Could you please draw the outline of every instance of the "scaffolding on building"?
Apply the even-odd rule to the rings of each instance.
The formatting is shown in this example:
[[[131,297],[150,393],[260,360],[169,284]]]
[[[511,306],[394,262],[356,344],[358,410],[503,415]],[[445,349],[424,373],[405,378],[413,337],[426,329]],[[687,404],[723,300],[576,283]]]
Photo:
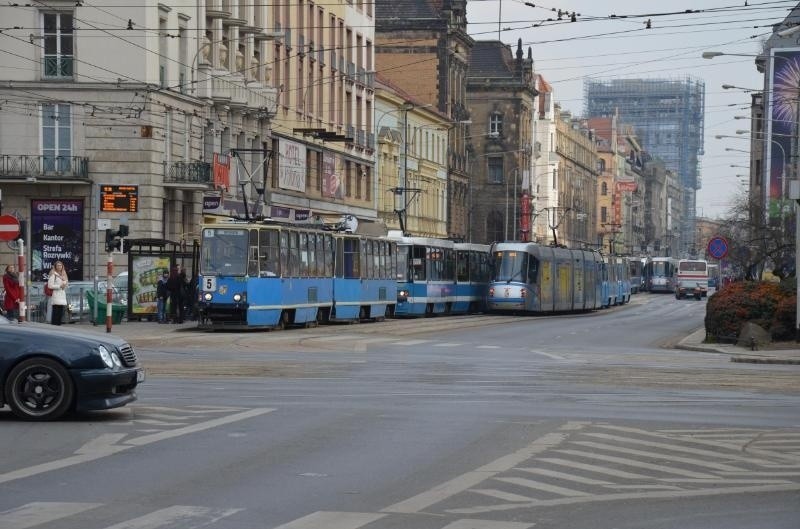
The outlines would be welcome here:
[[[704,81],[688,77],[680,79],[633,79],[587,80],[584,84],[585,117],[618,115],[621,122],[632,124],[641,143],[650,154],[663,160],[666,167],[679,175],[684,192],[683,208],[684,220],[681,224],[681,247],[687,249],[693,238],[696,213],[696,191],[702,187],[699,165],[699,156],[703,154],[704,127]]]

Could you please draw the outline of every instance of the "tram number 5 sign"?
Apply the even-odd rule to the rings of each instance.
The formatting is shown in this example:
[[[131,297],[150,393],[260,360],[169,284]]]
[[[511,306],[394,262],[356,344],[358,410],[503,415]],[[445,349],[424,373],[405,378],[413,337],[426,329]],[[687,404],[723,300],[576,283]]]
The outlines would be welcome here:
[[[728,241],[723,237],[716,236],[709,240],[707,248],[707,251],[710,256],[718,260],[724,259],[728,255],[729,249]]]

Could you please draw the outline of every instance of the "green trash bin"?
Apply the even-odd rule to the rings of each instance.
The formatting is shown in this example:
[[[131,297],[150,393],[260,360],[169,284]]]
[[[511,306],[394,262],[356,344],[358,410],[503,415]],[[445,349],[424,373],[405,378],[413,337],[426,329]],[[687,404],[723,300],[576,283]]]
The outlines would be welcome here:
[[[112,304],[112,324],[120,324],[127,312],[127,307],[119,304]],[[106,313],[107,303],[103,300],[98,303],[98,307],[97,316],[95,320],[95,324],[102,325],[106,323]],[[86,290],[86,295],[90,311],[92,315],[94,314],[95,298],[95,292],[91,290]]]

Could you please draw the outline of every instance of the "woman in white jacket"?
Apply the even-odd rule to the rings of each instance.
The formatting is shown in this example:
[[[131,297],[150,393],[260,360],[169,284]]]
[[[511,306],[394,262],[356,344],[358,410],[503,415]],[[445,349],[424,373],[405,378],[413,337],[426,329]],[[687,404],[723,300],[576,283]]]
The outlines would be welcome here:
[[[62,261],[56,261],[48,276],[47,286],[52,290],[52,294],[50,298],[51,310],[51,323],[54,325],[61,325],[67,304],[66,291],[68,280],[67,274],[64,265]]]

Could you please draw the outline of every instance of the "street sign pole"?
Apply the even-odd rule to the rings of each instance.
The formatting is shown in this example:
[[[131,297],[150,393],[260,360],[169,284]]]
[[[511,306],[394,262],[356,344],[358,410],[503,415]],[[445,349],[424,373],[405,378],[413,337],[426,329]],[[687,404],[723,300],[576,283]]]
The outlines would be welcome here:
[[[19,314],[18,321],[23,322],[26,320],[26,312],[25,293],[26,283],[25,279],[27,274],[24,247],[24,239],[20,238],[18,241],[18,273],[20,290],[19,307]]]

